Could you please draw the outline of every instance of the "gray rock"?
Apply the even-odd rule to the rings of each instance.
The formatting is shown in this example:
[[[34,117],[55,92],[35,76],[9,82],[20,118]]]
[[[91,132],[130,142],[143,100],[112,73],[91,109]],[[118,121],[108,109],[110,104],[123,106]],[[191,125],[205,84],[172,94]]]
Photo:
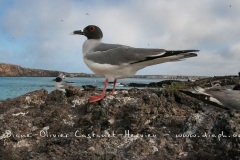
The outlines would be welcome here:
[[[240,153],[239,137],[240,131],[240,116],[238,111],[230,110],[225,110],[205,103],[176,90],[172,91],[165,90],[157,91],[145,89],[141,90],[137,89],[125,90],[118,91],[115,96],[106,95],[106,98],[99,102],[88,104],[88,96],[96,94],[100,94],[100,91],[80,91],[73,87],[65,93],[58,91],[54,91],[48,94],[46,90],[40,90],[12,99],[5,100],[0,103],[0,159],[67,159],[71,160],[78,159],[240,159]]]

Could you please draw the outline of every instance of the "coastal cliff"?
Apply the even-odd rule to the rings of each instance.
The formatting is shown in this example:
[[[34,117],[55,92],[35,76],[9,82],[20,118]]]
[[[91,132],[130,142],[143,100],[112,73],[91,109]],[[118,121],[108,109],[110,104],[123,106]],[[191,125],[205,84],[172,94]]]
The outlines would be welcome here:
[[[38,69],[34,69],[26,68],[16,65],[10,64],[0,63],[0,76],[18,77],[21,76],[30,76],[47,77],[55,77],[62,73],[64,74],[64,72],[56,71],[46,70]]]
[[[88,104],[88,96],[99,94],[101,91],[91,90],[85,90],[83,91],[76,87],[72,87],[66,90],[66,94],[60,91],[54,91],[50,93],[43,89],[28,93],[19,97],[0,102],[0,159],[66,159],[70,160],[81,159],[146,159],[150,160],[161,159],[240,159],[240,128],[239,124],[240,118],[240,112],[235,110],[220,108],[204,102],[183,93],[180,89],[186,89],[193,86],[207,86],[216,81],[223,86],[237,83],[237,77],[226,77],[216,78],[216,77],[193,82],[182,82],[170,86],[166,89],[162,90],[144,89],[117,90],[114,96],[109,95],[99,102]]]

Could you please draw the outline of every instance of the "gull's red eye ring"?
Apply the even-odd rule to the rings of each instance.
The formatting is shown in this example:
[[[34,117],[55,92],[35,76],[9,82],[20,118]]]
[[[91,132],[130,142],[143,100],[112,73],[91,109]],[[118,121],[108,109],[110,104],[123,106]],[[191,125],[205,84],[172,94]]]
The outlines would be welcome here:
[[[90,26],[89,29],[91,32],[95,30],[95,27],[94,26]]]

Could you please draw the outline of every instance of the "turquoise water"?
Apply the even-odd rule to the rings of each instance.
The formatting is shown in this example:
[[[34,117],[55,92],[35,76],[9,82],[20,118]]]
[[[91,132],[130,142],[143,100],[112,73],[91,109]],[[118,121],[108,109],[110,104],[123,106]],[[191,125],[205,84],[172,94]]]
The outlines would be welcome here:
[[[13,98],[27,93],[33,91],[41,89],[45,89],[49,92],[53,91],[55,86],[55,81],[53,81],[54,77],[0,77],[0,100],[4,100],[8,98]],[[70,84],[77,86],[90,85],[98,86],[100,89],[102,88],[105,80],[104,78],[94,78],[80,77],[76,77],[74,78],[65,78],[64,81],[69,82],[74,82]],[[134,83],[143,83],[148,84],[152,82],[158,82],[162,80],[163,79],[157,79],[137,78],[128,78],[124,79],[117,80],[119,81],[117,82],[125,84]],[[125,87],[118,84],[117,89],[129,89],[129,87]],[[108,87],[109,89],[113,87],[111,83]]]

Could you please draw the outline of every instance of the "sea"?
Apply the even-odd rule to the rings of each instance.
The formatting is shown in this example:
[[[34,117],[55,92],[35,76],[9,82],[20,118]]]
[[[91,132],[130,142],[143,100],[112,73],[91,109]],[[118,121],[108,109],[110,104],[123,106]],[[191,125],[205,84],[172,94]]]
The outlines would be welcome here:
[[[5,100],[9,98],[12,98],[20,96],[29,92],[36,91],[34,90],[46,89],[49,93],[53,91],[55,88],[55,78],[53,77],[0,77],[0,100]],[[68,82],[72,85],[79,86],[89,85],[98,86],[99,89],[102,89],[104,85],[105,79],[103,78],[99,78],[79,77],[69,78],[71,77],[66,77],[63,81]],[[127,78],[123,79],[119,79],[117,85],[117,89],[129,89],[134,87],[128,87],[127,85],[130,83],[141,83],[148,84],[152,82],[158,82],[164,80],[162,79],[161,79],[139,78]],[[111,89],[113,86],[112,82],[108,85],[108,89]]]

